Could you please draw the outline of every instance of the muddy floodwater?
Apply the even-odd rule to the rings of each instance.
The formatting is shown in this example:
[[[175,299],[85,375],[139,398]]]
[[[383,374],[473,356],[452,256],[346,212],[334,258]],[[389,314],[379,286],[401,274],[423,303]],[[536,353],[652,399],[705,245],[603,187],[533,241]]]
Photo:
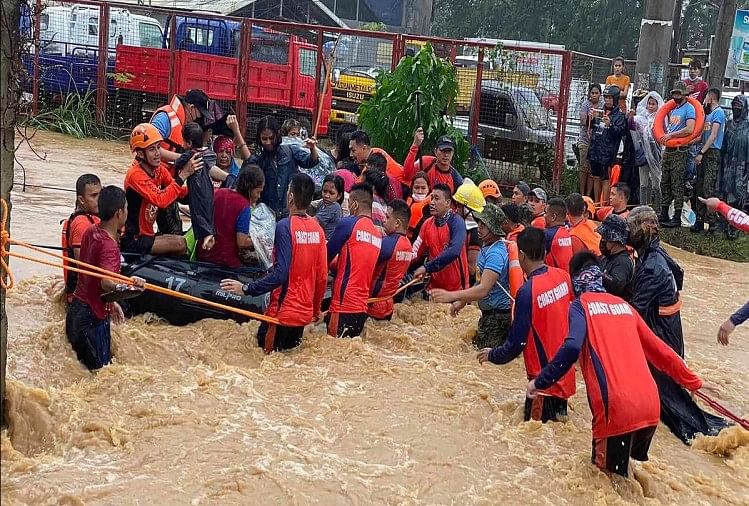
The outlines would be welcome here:
[[[579,373],[577,394],[570,400],[568,423],[523,423],[522,410],[526,382],[522,358],[507,366],[479,365],[470,344],[479,313],[469,306],[458,318],[450,318],[444,306],[426,302],[398,305],[393,323],[368,323],[364,338],[340,341],[326,336],[322,327],[309,328],[299,350],[265,356],[254,344],[256,325],[211,320],[184,327],[172,327],[155,318],[138,317],[113,330],[114,364],[93,375],[80,366],[65,337],[60,272],[14,259],[12,268],[20,282],[9,294],[8,387],[9,429],[1,435],[1,504],[629,504],[749,504],[749,432],[733,427],[716,438],[700,438],[689,448],[660,425],[647,462],[638,466],[635,479],[609,478],[590,464],[590,413]],[[673,251],[686,273],[683,313],[688,364],[703,378],[718,386],[721,402],[743,417],[749,417],[749,325],[736,329],[727,348],[716,343],[718,325],[749,298],[749,266]],[[29,184],[72,188],[79,173],[94,172],[106,183],[121,183],[130,156],[124,144],[38,133],[34,146],[48,158],[38,161],[27,148],[19,153]],[[13,194],[12,236],[41,244],[59,244],[60,220],[72,211],[74,195],[58,191],[17,186]]]

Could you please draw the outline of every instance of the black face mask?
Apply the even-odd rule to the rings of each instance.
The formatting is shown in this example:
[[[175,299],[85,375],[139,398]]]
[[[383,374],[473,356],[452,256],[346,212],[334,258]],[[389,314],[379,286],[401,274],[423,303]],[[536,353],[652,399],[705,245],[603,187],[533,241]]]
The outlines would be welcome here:
[[[608,248],[607,246],[607,242],[603,239],[601,239],[599,243],[599,248],[603,256],[609,256],[611,252]]]
[[[679,98],[672,97],[672,98],[677,105],[678,105],[682,104],[685,100],[685,98],[686,97],[682,96]]]

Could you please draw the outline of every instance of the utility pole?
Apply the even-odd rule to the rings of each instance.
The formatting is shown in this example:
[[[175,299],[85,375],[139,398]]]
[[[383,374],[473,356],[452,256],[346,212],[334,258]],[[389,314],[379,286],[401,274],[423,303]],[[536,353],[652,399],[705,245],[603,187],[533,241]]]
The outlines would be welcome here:
[[[707,80],[710,87],[715,87],[722,90],[727,63],[735,15],[737,8],[737,0],[723,0],[721,4],[716,25],[716,31],[711,50]]]
[[[636,73],[634,83],[637,88],[654,90],[665,96],[666,87],[670,85],[668,81],[668,69],[673,31],[674,0],[647,0],[645,6],[645,12],[642,19],[637,58]]]

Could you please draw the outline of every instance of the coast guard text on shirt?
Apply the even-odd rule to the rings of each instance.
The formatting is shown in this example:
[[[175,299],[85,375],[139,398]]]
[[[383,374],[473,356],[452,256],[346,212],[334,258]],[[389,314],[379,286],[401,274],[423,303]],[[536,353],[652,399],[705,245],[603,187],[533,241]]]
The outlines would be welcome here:
[[[544,307],[557,301],[565,297],[569,294],[569,290],[567,282],[562,282],[554,288],[544,292],[537,296],[537,302],[539,309]]]
[[[320,244],[321,240],[320,233],[316,231],[295,231],[295,236],[297,244]]]
[[[356,238],[357,242],[362,242],[369,243],[373,245],[378,248],[381,248],[382,238],[376,236],[367,231],[363,230],[356,230]]]
[[[601,302],[590,302],[588,305],[588,311],[591,316],[602,314],[617,316],[620,315],[633,315],[632,308],[628,303],[624,302],[616,304],[609,304]]]

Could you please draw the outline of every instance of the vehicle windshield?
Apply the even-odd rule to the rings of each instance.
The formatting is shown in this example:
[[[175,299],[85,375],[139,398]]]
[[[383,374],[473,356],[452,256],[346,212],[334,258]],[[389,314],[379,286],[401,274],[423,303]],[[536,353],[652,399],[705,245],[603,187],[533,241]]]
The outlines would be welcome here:
[[[386,40],[364,37],[359,37],[355,38],[344,36],[341,39],[336,50],[335,61],[335,68],[342,71],[349,68],[353,71],[358,72],[366,73],[374,77],[377,71],[390,68],[392,53],[392,43]],[[333,44],[329,43],[325,53],[328,54],[332,49]]]
[[[520,109],[524,111],[529,127],[535,130],[549,130],[550,127],[547,115],[542,104],[537,96],[532,90],[520,89],[515,91],[517,99],[520,105]]]

